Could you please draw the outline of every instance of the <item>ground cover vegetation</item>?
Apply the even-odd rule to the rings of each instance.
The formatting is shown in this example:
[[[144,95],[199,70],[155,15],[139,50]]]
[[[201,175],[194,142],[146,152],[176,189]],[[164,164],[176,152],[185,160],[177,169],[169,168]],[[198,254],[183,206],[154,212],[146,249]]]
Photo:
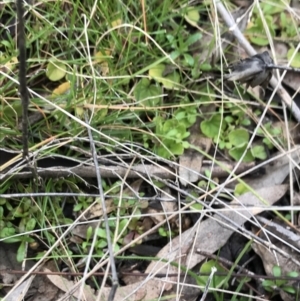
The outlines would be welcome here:
[[[299,121],[293,114],[293,109],[286,107],[269,78],[262,87],[245,87],[242,80],[228,80],[233,64],[252,56],[226,24],[221,8],[232,14],[239,32],[260,53],[268,51],[276,64],[300,68],[300,55],[298,51],[300,11],[292,1],[209,1],[88,1],[24,1],[27,65],[26,79],[30,101],[28,111],[28,158],[21,157],[24,149],[23,106],[19,89],[19,58],[16,7],[13,1],[0,2],[0,257],[0,270],[41,271],[28,285],[27,300],[79,300],[85,296],[86,300],[186,300],[299,300],[299,246],[293,242],[293,235],[297,235],[298,205]],[[16,281],[22,276],[11,273],[13,278],[1,277],[0,297],[6,300],[25,291]],[[289,71],[280,81],[296,107],[299,102],[297,73]],[[271,75],[279,79],[283,71],[272,71]],[[293,231],[282,234],[287,224]],[[243,216],[237,212],[248,207]],[[8,265],[8,253],[12,256]]]

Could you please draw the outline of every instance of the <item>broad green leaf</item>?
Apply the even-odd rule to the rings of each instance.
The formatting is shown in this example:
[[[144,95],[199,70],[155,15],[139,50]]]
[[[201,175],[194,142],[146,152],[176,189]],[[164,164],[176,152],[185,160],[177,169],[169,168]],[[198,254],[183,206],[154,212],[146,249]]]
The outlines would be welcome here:
[[[235,187],[234,194],[235,196],[239,196],[247,192],[249,192],[249,189],[242,183],[238,183]]]
[[[292,272],[288,272],[286,275],[286,276],[291,277],[296,277],[294,278],[299,277],[299,273],[295,271],[290,271]]]
[[[100,238],[105,238],[106,240],[107,237],[105,229],[99,228],[97,231],[97,236],[102,237]]]
[[[173,143],[170,147],[170,151],[175,155],[182,155],[184,151],[184,147],[183,147],[182,143]]]
[[[183,54],[186,63],[190,66],[193,66],[195,62],[194,58],[189,54],[185,53],[184,52],[184,56]]]
[[[210,274],[213,267],[217,268],[217,272],[223,272],[223,273],[227,272],[222,266],[215,261],[214,260],[210,260],[204,263],[203,263],[200,269],[200,273]],[[210,284],[210,287],[216,288],[220,288],[223,285],[225,280],[226,280],[226,276],[220,276],[214,275],[212,280]],[[198,285],[203,286],[205,286],[206,285],[209,278],[209,275],[202,275],[198,277],[197,280]],[[201,290],[204,290],[204,288],[201,288]]]
[[[290,286],[282,286],[282,290],[288,293],[295,295],[297,291],[296,290],[296,289]]]
[[[213,138],[218,136],[220,131],[221,134],[225,126],[225,124],[222,119],[222,116],[219,114],[215,114],[208,120],[202,121],[200,125],[201,130],[204,135],[210,138]]]
[[[62,79],[66,74],[66,66],[63,62],[55,60],[53,60],[48,63],[46,71],[46,76],[52,81],[58,81]]]
[[[278,266],[274,266],[273,269],[273,273],[274,277],[281,277],[282,272],[281,274],[281,268]]]
[[[162,75],[165,69],[165,65],[161,64],[157,64],[156,66],[151,69],[149,69],[148,73],[150,77],[151,78],[152,78],[159,81],[162,79]]]
[[[262,283],[263,286],[265,290],[270,291],[268,292],[272,292],[274,290],[273,287],[274,285],[275,287],[275,285],[274,281],[270,280],[264,280]]]
[[[258,27],[253,27],[249,29],[248,28],[247,33],[249,37],[250,41],[256,45],[261,46],[265,46],[269,45],[269,42],[264,32],[264,31],[260,30],[262,29]]]
[[[173,89],[179,83],[180,79],[178,72],[174,71],[166,76],[163,76],[163,73],[165,69],[165,65],[161,64],[159,64],[157,65],[148,71],[149,76],[158,82],[162,84],[163,84],[164,87],[168,89]]]
[[[146,106],[154,106],[158,104],[162,101],[162,91],[161,87],[150,84],[150,82],[148,79],[144,78],[137,84],[134,90],[134,95],[137,101],[142,101],[142,103]]]
[[[22,105],[21,101],[18,100],[11,103],[6,104],[3,109],[3,107],[1,108],[0,106],[0,111],[4,112],[3,113],[1,113],[7,117],[21,117],[23,112],[22,111]]]
[[[162,78],[160,82],[162,83],[164,87],[168,89],[172,89],[178,85],[180,81],[180,76],[178,72],[175,71],[170,74],[169,74],[164,78]]]
[[[126,229],[125,232],[124,230],[127,226],[128,227],[129,220],[127,219],[122,219],[119,224],[118,230],[118,234],[121,234],[123,230],[124,232],[123,233],[123,234],[125,233],[126,235]]]
[[[210,64],[208,63],[204,63],[200,65],[199,69],[202,71],[210,71],[212,68]]]
[[[76,212],[81,210],[83,206],[83,204],[81,203],[76,204],[73,208],[73,211]]]
[[[265,160],[267,158],[267,154],[265,148],[262,146],[259,145],[255,146],[251,148],[251,152],[253,156],[254,157],[258,159]]]
[[[27,221],[26,226],[26,231],[31,231],[35,229],[36,223],[36,219],[32,218],[31,218]]]
[[[200,19],[200,15],[198,9],[194,7],[188,7],[186,11],[186,13],[184,17],[187,22],[191,25],[195,27],[199,26],[197,25]]]
[[[245,144],[246,143],[248,143],[249,139],[249,133],[247,130],[243,129],[238,129],[231,131],[228,136],[228,138],[230,142],[233,146],[241,146]]]
[[[107,240],[105,239],[101,239],[97,241],[96,245],[97,249],[102,249],[106,247],[107,245]]]
[[[241,158],[245,151],[247,146],[247,144],[244,145],[239,147],[235,147],[229,150],[229,155],[237,161]],[[243,162],[253,162],[254,160],[253,154],[252,156],[250,149],[249,151],[248,149],[244,157],[243,158]]]

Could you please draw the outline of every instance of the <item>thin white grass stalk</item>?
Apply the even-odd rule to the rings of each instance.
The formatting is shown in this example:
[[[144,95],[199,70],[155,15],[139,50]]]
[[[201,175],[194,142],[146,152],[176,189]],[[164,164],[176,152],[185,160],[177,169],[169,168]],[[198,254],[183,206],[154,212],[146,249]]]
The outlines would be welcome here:
[[[84,15],[83,13],[84,25],[84,33],[86,41],[86,48],[88,60],[92,72],[93,90],[93,105],[97,104],[96,103],[97,93],[97,89],[96,76],[92,60],[90,52],[90,48],[88,34],[87,30],[88,26],[85,13]],[[95,111],[94,108],[92,108],[91,113],[91,115],[88,123],[90,123],[93,117]]]
[[[204,301],[206,298],[207,294],[209,290],[210,285],[212,281],[214,275],[217,270],[216,267],[212,267],[211,269],[211,273],[209,277],[205,286],[204,291],[202,297],[200,301]]]
[[[91,15],[90,13],[89,19],[87,23],[86,25],[85,23],[86,28],[88,28],[90,23],[90,19],[91,21],[94,17],[94,13],[95,14],[98,3],[99,3],[98,0],[95,0],[94,3],[94,4],[91,10]],[[83,34],[85,34],[83,31],[82,34],[76,39],[79,40],[80,40]]]
[[[113,301],[118,285],[118,279],[113,250],[111,241],[109,224],[108,221],[108,215],[104,195],[102,184],[102,180],[98,164],[97,154],[91,129],[88,129],[88,135],[89,135],[91,151],[95,167],[96,167],[98,188],[101,201],[102,210],[102,214],[105,222],[106,236],[110,260],[107,267],[107,272],[108,272],[110,266],[111,267],[112,273],[112,287],[107,301]],[[87,259],[87,263],[84,272],[84,276],[81,278],[85,281],[87,279],[87,275],[95,246],[97,238],[97,230],[100,225],[100,221],[98,221],[97,227],[95,230],[92,245],[90,249],[89,255]],[[85,282],[82,282],[80,289],[79,299],[80,301],[83,294],[84,286]],[[102,287],[104,287],[108,273],[106,274],[102,283]],[[86,112],[85,118],[88,124],[88,117]],[[101,295],[101,290],[100,289],[99,300]]]
[[[230,290],[214,288],[211,288],[211,292],[212,291],[218,292],[234,296],[245,297],[250,299],[248,300],[263,301],[267,301],[265,297],[263,297],[255,296],[243,293],[237,292]],[[203,289],[206,287],[202,286],[185,283],[181,283],[179,284],[186,286],[184,287],[199,289],[199,288]],[[173,284],[177,284],[173,281],[169,280],[165,282],[175,285]]]
[[[132,160],[129,167],[128,168],[125,176],[124,177],[124,178],[119,177],[122,183],[120,188],[120,192],[118,198],[119,198],[117,211],[116,216],[117,216],[116,221],[116,226],[114,234],[114,243],[117,243],[118,240],[127,227],[127,224],[126,226],[118,236],[120,220],[121,217],[124,218],[120,213],[122,206],[122,201],[124,190],[124,185],[128,186],[126,185],[126,181],[129,170],[131,169],[134,162],[134,160]],[[129,225],[129,221],[130,221],[129,219],[128,223]]]

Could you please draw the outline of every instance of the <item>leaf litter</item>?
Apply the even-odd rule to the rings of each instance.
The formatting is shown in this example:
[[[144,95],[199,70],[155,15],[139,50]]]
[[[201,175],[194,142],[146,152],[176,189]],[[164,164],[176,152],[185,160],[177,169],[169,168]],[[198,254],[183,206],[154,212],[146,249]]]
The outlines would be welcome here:
[[[177,202],[169,201],[162,206],[164,210],[151,207],[146,199],[147,206],[140,208],[142,214],[150,215],[153,223],[144,227],[145,233],[138,233],[142,237],[151,234],[151,230],[168,220],[168,226],[172,225],[172,230],[179,235],[174,238],[169,236],[156,256],[162,261],[147,259],[150,264],[142,270],[152,276],[142,280],[140,276],[136,277],[136,283],[130,283],[118,289],[114,300],[146,300],[158,298],[163,294],[171,299],[178,300],[178,285],[169,284],[171,279],[177,282],[178,276],[167,276],[171,273],[181,273],[180,264],[191,269],[204,261],[205,257],[199,254],[196,250],[204,250],[213,254],[222,247],[233,233],[238,230],[249,235],[244,226],[246,222],[254,223],[256,215],[265,210],[270,210],[271,206],[286,194],[288,187],[284,182],[289,174],[299,163],[299,154],[298,146],[288,154],[276,154],[270,159],[270,163],[263,167],[262,175],[245,177],[243,181],[255,190],[234,198],[224,187],[224,191],[233,201],[223,203],[223,199],[218,199],[219,204],[223,204],[223,211],[212,207],[206,203],[200,205],[205,209],[200,211],[200,217],[194,225],[187,230],[183,229],[179,223],[176,229],[176,217],[168,218],[176,213],[179,203],[183,206],[188,205],[182,197],[183,193],[178,186],[174,187],[164,178],[155,177],[144,168],[142,176],[140,170],[136,171],[133,177],[138,175],[143,178],[129,184],[131,188],[124,188],[123,196],[136,197],[137,202],[141,202],[140,197],[149,188],[141,187],[146,183],[151,187],[163,184],[167,186],[162,189],[157,199],[175,198]],[[273,74],[273,69],[282,69],[291,72],[298,72],[298,70],[274,65],[268,50],[231,64],[226,70],[225,80],[237,82],[253,87],[260,86],[267,88]],[[186,150],[179,159],[179,180],[183,186],[188,187],[185,191],[189,191],[191,183],[196,183],[201,177],[202,163],[204,156],[197,151]],[[49,273],[48,278],[60,292],[54,289],[53,298],[44,292],[48,299],[64,300],[67,296],[77,298],[79,288],[75,289],[76,281],[72,281],[61,276],[51,274],[56,270],[44,268],[45,272]],[[179,73],[175,72],[176,77],[165,80],[162,73],[153,75],[153,69],[149,68],[149,73],[157,82],[150,85],[154,90],[155,101],[144,102],[149,106],[155,107],[161,100],[162,89],[173,91],[180,87],[179,83],[180,79]],[[281,254],[291,252],[285,251],[274,256],[274,251],[268,253],[261,240],[257,239],[260,243],[254,242],[253,247],[254,251],[264,260],[266,274],[271,275],[273,266],[278,263],[286,267],[281,271],[288,272],[294,267],[286,265],[287,259]],[[212,51],[207,51],[207,45],[215,42],[208,33],[206,42],[198,41],[192,46],[193,56],[197,57],[199,63],[208,61],[213,64],[218,60],[220,55],[218,46]],[[70,87],[69,82],[63,78],[67,76],[65,64],[53,64],[49,61],[47,75],[52,82],[63,80],[53,91],[63,95]],[[212,139],[203,136],[197,132],[198,122],[192,130],[188,141],[206,153],[211,152]],[[108,300],[110,293],[110,286],[97,290],[89,284],[82,286],[86,300]],[[98,219],[102,218],[103,210],[96,200],[94,205],[90,206],[86,211],[82,210],[81,222],[89,221],[90,225]],[[7,296],[5,300],[16,300],[27,292],[36,276],[32,276],[13,289]],[[80,238],[72,243],[81,243],[89,237],[87,225],[80,225],[70,231],[71,235],[76,235]],[[193,27],[198,28],[200,16],[192,7],[184,16],[185,20]],[[233,16],[238,22],[240,32],[246,28],[249,10],[245,10]],[[222,51],[234,40],[234,35],[230,32],[222,36]],[[106,201],[109,214],[122,206],[116,205],[113,197]],[[107,75],[112,71],[107,60],[100,68],[103,76]],[[17,281],[17,277],[7,277],[11,274],[2,274],[2,281],[13,283]],[[268,249],[283,249],[286,244],[280,245],[276,242],[272,242]],[[207,201],[215,201],[213,195],[209,195],[207,186],[204,190],[198,189],[203,194],[207,193]],[[272,230],[279,238],[282,229],[278,226],[279,221],[277,225],[271,225],[278,230]],[[291,296],[279,291],[283,300],[290,300]],[[166,273],[164,278],[153,278],[157,273]],[[287,233],[286,242],[293,237],[291,233]],[[167,263],[172,261],[177,262],[179,267]],[[193,60],[186,54],[187,61],[191,64]],[[6,264],[1,265],[2,269],[9,268]],[[206,28],[203,32],[209,32],[212,28]],[[139,224],[139,230],[143,230],[143,224]],[[127,171],[121,176],[125,178],[128,175]],[[109,56],[113,58],[113,53],[109,50]],[[266,220],[258,219],[262,223],[266,224]],[[161,183],[153,184],[153,179]],[[126,245],[132,242],[127,238]],[[53,118],[60,118],[55,113]],[[198,51],[204,47],[206,51]],[[294,82],[290,87],[295,88]],[[157,83],[163,86],[156,87]],[[189,169],[193,172],[184,172]],[[203,199],[195,197],[198,201]],[[13,254],[18,255],[16,250]]]

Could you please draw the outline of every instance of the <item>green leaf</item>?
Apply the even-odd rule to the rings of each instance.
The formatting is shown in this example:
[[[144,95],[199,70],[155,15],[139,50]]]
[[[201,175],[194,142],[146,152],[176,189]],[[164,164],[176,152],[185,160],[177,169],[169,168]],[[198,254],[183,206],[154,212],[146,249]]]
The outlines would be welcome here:
[[[237,161],[241,158],[246,149],[247,145],[247,144],[244,145],[239,147],[235,147],[229,150],[229,155]],[[245,162],[253,162],[254,160],[253,154],[252,156],[250,149],[249,151],[248,149],[242,161]]]
[[[300,53],[298,52],[297,52],[294,57],[290,64],[291,66],[296,68],[300,68]],[[287,57],[289,61],[290,61],[295,51],[295,50],[296,49],[292,48],[288,50]]]
[[[182,141],[182,145],[184,149],[186,149],[190,148],[190,143],[187,141]]]
[[[212,68],[210,64],[208,63],[204,63],[200,65],[199,69],[202,71],[210,71]]]
[[[15,235],[15,229],[11,227],[5,227],[1,229],[0,234],[0,238],[8,238],[14,235]],[[20,241],[20,237],[16,237],[17,240],[15,241]]]
[[[149,76],[158,82],[162,84],[163,84],[164,87],[168,89],[173,89],[180,80],[180,76],[179,76],[178,72],[175,71],[169,74],[169,75],[165,77],[164,78],[163,73],[165,69],[165,65],[161,64],[159,64],[157,65],[148,71]]]
[[[195,62],[194,58],[189,54],[185,53],[184,52],[184,56],[183,54],[186,63],[190,66],[193,66]]]
[[[162,227],[161,226],[158,230],[159,235],[163,237],[166,237],[167,235],[167,231]]]
[[[184,151],[184,147],[183,147],[182,143],[175,143],[170,146],[170,150],[173,155],[182,155]]]
[[[17,261],[19,262],[23,262],[26,254],[26,242],[24,241],[22,241],[17,251]]]
[[[150,85],[150,81],[148,79],[144,78],[135,86],[134,93],[135,99],[142,102],[145,106],[154,106],[158,104],[162,101],[162,91],[161,87],[153,85]]]
[[[296,289],[290,286],[283,286],[282,289],[283,290],[288,293],[295,295],[297,291],[296,290]]]
[[[200,20],[200,16],[199,12],[197,8],[191,6],[187,8],[186,13],[184,17],[187,22],[193,26],[195,26],[196,27],[199,20]]]
[[[251,123],[251,122],[249,118],[245,118],[241,121],[241,125],[245,126],[249,126]]]
[[[176,50],[174,52],[173,50],[170,54],[171,59],[175,60],[181,55],[180,51]]]
[[[53,60],[49,62],[46,69],[46,76],[52,81],[58,81],[62,79],[66,74],[66,66],[63,62],[55,60]]]
[[[180,76],[178,72],[174,71],[167,76],[161,80],[161,82],[165,88],[170,89],[172,89],[177,86],[180,82]]]
[[[123,230],[123,234],[125,233],[126,235],[126,229],[125,232],[124,230],[127,227],[128,227],[129,220],[127,219],[122,219],[119,224],[118,230],[118,234],[120,234]]]
[[[192,210],[190,211],[194,211],[198,212],[202,210],[203,209],[203,205],[199,203],[194,203],[196,204],[191,205],[190,209]]]
[[[26,226],[26,231],[31,231],[35,229],[36,223],[36,219],[32,218],[31,218],[27,221]]]
[[[93,229],[92,226],[89,226],[87,230],[86,237],[86,241],[89,241],[91,238],[93,233]]]
[[[231,131],[228,136],[229,141],[233,146],[237,146],[238,147],[244,145],[249,142],[249,132],[244,129],[237,129],[232,131]]]
[[[285,275],[289,277],[295,277],[293,278],[299,277],[299,273],[295,271],[290,271],[292,272],[289,272]]]
[[[247,30],[247,33],[249,36],[250,41],[255,44],[259,46],[265,46],[269,45],[269,42],[265,35],[264,31],[260,28],[256,26],[254,27],[252,27]]]
[[[200,125],[201,130],[204,135],[210,138],[218,137],[219,133],[219,131],[221,135],[225,127],[225,123],[223,122],[221,114],[215,114],[208,120],[202,121]]]
[[[23,112],[22,111],[22,105],[20,101],[16,101],[5,105],[3,109],[2,109],[0,105],[0,112],[7,117],[21,117]]]
[[[261,160],[265,160],[267,158],[267,154],[265,148],[262,146],[256,145],[258,146],[255,146],[251,148],[251,152],[254,158],[261,159]]]
[[[102,237],[100,238],[105,238],[106,240],[107,237],[105,229],[99,228],[97,232],[97,236]]]
[[[267,149],[272,149],[274,146],[272,142],[267,138],[263,138],[263,143],[267,145],[266,146],[269,148]]]
[[[262,283],[262,284],[265,289],[266,290],[270,292],[271,292],[275,289],[272,288],[276,286],[274,282],[275,281],[269,280],[264,280]]]
[[[238,183],[235,187],[234,194],[235,196],[239,196],[245,193],[250,191],[249,188],[248,188],[242,183]]]
[[[279,13],[285,11],[285,6],[284,6],[279,2],[275,5],[272,3],[261,3],[261,8],[265,16],[266,15],[271,15]]]
[[[222,266],[215,261],[214,260],[210,260],[204,263],[203,263],[200,269],[200,273],[210,274],[213,267],[217,268],[217,272],[227,272]],[[210,287],[216,288],[220,288],[224,283],[225,279],[226,281],[226,276],[219,276],[215,275],[214,274],[213,279],[210,284]],[[209,277],[208,275],[202,275],[198,277],[197,280],[198,285],[202,286],[207,284]],[[204,290],[204,288],[201,288],[201,290]]]
[[[273,269],[273,273],[274,277],[281,277],[282,273],[281,272],[281,268],[278,266],[274,266]]]
[[[165,69],[165,65],[163,64],[157,64],[156,66],[150,69],[149,69],[148,73],[150,77],[151,78],[155,79],[159,78],[158,79],[162,78],[162,75]]]
[[[83,206],[83,204],[81,203],[79,203],[75,205],[73,209],[74,212],[77,212],[81,210]]]
[[[107,245],[107,240],[105,239],[101,239],[97,241],[96,246],[97,249],[102,249],[106,247]]]
[[[202,34],[198,32],[198,33],[193,34],[188,37],[188,39],[187,39],[185,44],[188,46],[190,46],[198,41],[202,38]]]

